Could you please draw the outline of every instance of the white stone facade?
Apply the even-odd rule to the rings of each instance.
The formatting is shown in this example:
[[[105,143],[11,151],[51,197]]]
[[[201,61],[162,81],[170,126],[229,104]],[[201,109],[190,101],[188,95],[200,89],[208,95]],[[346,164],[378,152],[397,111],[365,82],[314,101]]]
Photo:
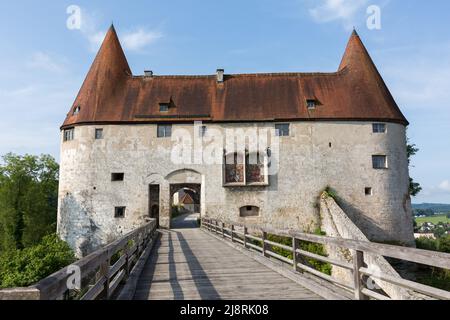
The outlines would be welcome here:
[[[87,125],[75,126],[74,141],[64,141],[61,133],[61,161],[58,218],[58,233],[82,256],[144,223],[149,214],[149,184],[160,184],[160,201],[159,214],[161,227],[170,227],[170,185],[188,183],[201,184],[201,214],[230,220],[264,224],[280,228],[292,228],[305,231],[314,231],[320,224],[318,198],[327,185],[335,189],[341,200],[341,207],[370,240],[413,243],[413,231],[410,198],[408,193],[409,181],[405,128],[403,124],[386,123],[386,133],[372,133],[372,122],[316,121],[290,122],[290,136],[280,137],[279,154],[279,170],[277,174],[269,177],[269,186],[224,188],[222,165],[193,164],[187,165],[173,164],[169,153],[174,143],[170,138],[157,138],[157,124]],[[261,127],[274,128],[274,123],[205,123],[208,129]],[[372,155],[387,155],[388,169],[372,169]],[[240,218],[239,213],[242,206],[256,206],[260,208],[258,217]],[[184,128],[194,134],[194,124],[173,124],[173,130]],[[117,219],[114,215],[115,207],[126,207],[125,217]],[[124,172],[124,181],[111,181],[111,173]],[[103,128],[103,139],[95,140],[95,128]],[[372,188],[372,195],[366,195],[364,188]]]

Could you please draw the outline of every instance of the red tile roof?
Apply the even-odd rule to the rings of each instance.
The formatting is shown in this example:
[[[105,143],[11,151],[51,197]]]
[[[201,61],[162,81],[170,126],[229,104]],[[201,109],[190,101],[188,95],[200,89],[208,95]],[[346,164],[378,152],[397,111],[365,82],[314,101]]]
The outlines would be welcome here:
[[[215,75],[207,76],[133,76],[130,69],[115,30],[111,26],[75,101],[64,122],[63,127],[81,124],[104,123],[121,123],[190,122],[197,120],[217,122],[252,121],[336,120],[348,121],[353,120],[394,122],[408,125],[407,121],[399,109],[357,33],[353,31],[338,71],[333,73],[293,73],[224,75],[224,83],[217,83]],[[159,103],[172,102],[168,113],[159,112]],[[307,99],[315,99],[318,103],[315,109],[309,110],[306,103]],[[79,114],[72,114],[77,105],[81,108]]]

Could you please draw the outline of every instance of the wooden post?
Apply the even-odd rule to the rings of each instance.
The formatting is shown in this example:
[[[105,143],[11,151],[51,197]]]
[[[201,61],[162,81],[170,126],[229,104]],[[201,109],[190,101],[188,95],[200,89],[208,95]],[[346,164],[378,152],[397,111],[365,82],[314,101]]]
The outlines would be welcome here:
[[[223,221],[221,224],[221,227],[222,237],[225,238],[225,234],[224,231],[225,225]]]
[[[359,270],[364,266],[364,255],[363,251],[356,250],[354,254],[353,259],[353,265],[354,271],[353,269],[354,281],[354,289],[355,299],[358,300],[366,300],[367,298],[362,292],[364,285],[361,278],[361,274]]]
[[[110,262],[110,258],[108,258],[100,267],[100,274],[105,280],[103,294],[103,296],[105,300],[109,300],[109,289],[110,281],[109,276]]]
[[[234,226],[232,223],[231,228],[231,241],[233,244],[234,240]]]
[[[265,256],[266,256],[266,242],[265,242],[267,239],[267,234],[264,230],[263,232],[262,235],[262,255]]]
[[[298,245],[298,240],[294,237],[292,237],[292,251],[293,263],[293,267],[294,271],[297,271],[297,254],[296,250],[297,250],[299,246]]]
[[[244,248],[247,248],[247,235],[248,231],[247,227],[244,227],[244,240],[243,238],[244,244]]]
[[[216,219],[215,224],[215,233],[218,233],[218,227],[219,229],[218,225],[218,221]]]

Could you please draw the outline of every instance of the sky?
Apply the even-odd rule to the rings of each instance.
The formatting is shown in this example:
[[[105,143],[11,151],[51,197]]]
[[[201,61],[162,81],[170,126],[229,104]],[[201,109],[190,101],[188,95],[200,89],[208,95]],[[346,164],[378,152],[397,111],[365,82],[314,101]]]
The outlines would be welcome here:
[[[412,201],[450,203],[450,18],[450,0],[421,1],[417,0],[269,0],[185,1],[179,0],[87,1],[19,0],[0,2],[0,36],[3,44],[0,53],[0,155],[8,152],[37,154],[48,153],[59,159],[59,129],[89,69],[106,31],[113,21],[133,72],[138,75],[149,69],[158,74],[213,74],[217,68],[224,68],[226,73],[336,71],[353,27],[357,30],[402,111],[410,122],[408,133],[410,139],[421,151],[413,158],[410,175],[422,185],[424,191]]]

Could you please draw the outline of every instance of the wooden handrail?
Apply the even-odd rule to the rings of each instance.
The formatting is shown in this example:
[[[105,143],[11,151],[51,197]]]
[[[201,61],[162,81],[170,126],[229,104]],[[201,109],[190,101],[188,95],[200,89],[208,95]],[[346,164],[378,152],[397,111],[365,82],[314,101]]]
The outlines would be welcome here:
[[[364,266],[364,256],[368,254],[394,258],[444,269],[450,269],[450,254],[413,248],[375,243],[371,242],[307,234],[293,230],[279,230],[271,228],[267,228],[252,224],[244,224],[202,217],[201,227],[212,233],[219,233],[216,227],[219,221],[227,234],[223,239],[229,239],[233,242],[243,245],[248,249],[254,249],[268,258],[274,258],[287,264],[291,264],[296,271],[300,269],[313,274],[343,287],[352,289],[356,299],[377,298],[388,298],[365,287],[362,279],[363,275],[370,276],[388,283],[420,293],[433,298],[444,299],[450,299],[450,292],[397,277],[371,274]],[[321,256],[301,250],[298,246],[297,241],[304,241],[340,247],[354,251],[353,264]],[[354,279],[352,284],[347,284],[342,281],[317,271],[309,266],[301,264],[298,256],[303,256],[326,262],[339,267],[353,271]],[[293,242],[292,248],[267,239],[267,234],[290,238]],[[292,259],[281,256],[271,250],[271,245],[292,253]],[[262,236],[251,235],[248,230],[258,231]],[[258,241],[258,245],[248,242],[248,239]],[[244,232],[237,231],[236,228],[244,229]]]
[[[145,225],[127,234],[121,238],[92,253],[85,257],[45,278],[36,284],[26,288],[17,288],[0,290],[0,299],[21,299],[31,296],[23,293],[32,292],[34,299],[47,300],[52,300],[67,299],[71,290],[68,289],[67,281],[72,274],[69,270],[73,270],[73,267],[79,267],[82,287],[80,291],[84,293],[76,298],[84,300],[103,299],[110,299],[118,288],[120,283],[125,281],[135,263],[149,243],[154,240],[156,228],[156,220],[153,219]],[[118,254],[118,260],[111,265],[111,258]],[[95,283],[88,284],[89,280]]]

